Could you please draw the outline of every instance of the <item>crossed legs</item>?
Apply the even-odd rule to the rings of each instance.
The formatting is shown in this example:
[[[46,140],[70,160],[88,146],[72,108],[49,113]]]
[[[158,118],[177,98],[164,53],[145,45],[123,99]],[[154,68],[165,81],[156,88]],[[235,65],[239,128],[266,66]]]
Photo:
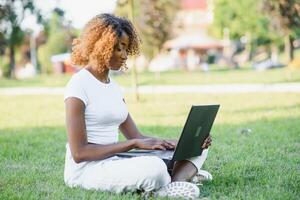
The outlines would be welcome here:
[[[193,163],[187,160],[184,160],[180,161],[176,161],[174,164],[174,166],[172,172],[171,180],[172,182],[177,181],[190,181],[196,174],[198,170],[197,169]]]
[[[197,173],[201,168],[203,164],[207,157],[208,151],[208,149],[205,149],[200,156],[194,157],[187,160],[176,161],[174,164],[171,177],[172,182],[177,181],[190,181]]]

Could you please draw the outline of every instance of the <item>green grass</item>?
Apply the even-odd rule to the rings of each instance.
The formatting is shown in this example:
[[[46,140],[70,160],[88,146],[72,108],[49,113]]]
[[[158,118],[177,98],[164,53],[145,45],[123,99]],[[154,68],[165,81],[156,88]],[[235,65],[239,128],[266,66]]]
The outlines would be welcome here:
[[[260,93],[258,94],[224,94],[142,95],[140,103],[133,102],[132,96],[127,96],[126,100],[130,111],[137,124],[144,133],[165,138],[178,138],[187,116],[191,104],[221,103],[221,107],[212,131],[213,143],[204,168],[213,174],[214,180],[206,183],[200,188],[202,197],[207,197],[211,199],[298,199],[300,195],[300,101],[299,94],[287,93]],[[63,180],[63,175],[66,135],[64,125],[64,108],[62,96],[32,96],[0,96],[0,199],[123,199],[128,200],[140,198],[135,194],[118,195],[97,191],[88,191],[78,188],[71,189],[65,186]],[[241,133],[244,128],[252,129],[252,133],[246,134]]]
[[[38,75],[35,77],[30,79],[20,80],[3,78],[0,78],[0,88],[17,87],[60,87],[65,86],[68,81],[69,80],[71,75],[65,74],[67,75]]]
[[[245,68],[238,70],[231,70],[223,68],[219,68],[213,67],[211,71],[206,73],[199,71],[189,72],[185,72],[180,70],[176,70],[167,72],[162,72],[159,77],[154,73],[148,72],[138,73],[138,79],[139,85],[159,85],[166,84],[173,85],[190,84],[194,85],[201,84],[217,84],[240,83],[272,83],[295,82],[300,82],[300,71],[291,71],[285,68],[275,69],[259,72]],[[32,79],[24,80],[12,80],[0,78],[0,88],[3,87],[61,87],[65,86],[71,75],[40,75]],[[129,71],[124,74],[118,75],[112,75],[121,85],[126,86],[131,86],[132,83],[131,80],[132,75]]]

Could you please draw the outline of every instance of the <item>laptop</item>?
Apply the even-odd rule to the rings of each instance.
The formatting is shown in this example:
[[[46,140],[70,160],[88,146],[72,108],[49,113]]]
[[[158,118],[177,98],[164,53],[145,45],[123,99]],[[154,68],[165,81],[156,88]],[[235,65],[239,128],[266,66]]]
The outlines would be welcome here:
[[[185,159],[201,155],[203,150],[201,147],[207,137],[208,137],[217,113],[219,109],[220,105],[193,105],[190,110],[189,114],[183,129],[176,147],[175,150],[152,150],[134,149],[127,152],[123,152],[115,154],[120,157],[127,157],[127,158],[139,156],[156,156],[162,158],[169,168],[173,165],[174,161],[185,160]]]

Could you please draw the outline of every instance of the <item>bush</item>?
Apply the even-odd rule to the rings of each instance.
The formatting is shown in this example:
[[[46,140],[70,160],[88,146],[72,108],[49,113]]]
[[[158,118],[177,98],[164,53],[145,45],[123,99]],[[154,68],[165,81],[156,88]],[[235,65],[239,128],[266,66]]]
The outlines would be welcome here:
[[[38,55],[41,66],[41,72],[44,73],[51,73],[53,72],[51,60],[50,60],[53,55],[57,54],[64,53],[67,51],[66,36],[67,34],[63,31],[61,32],[59,32],[50,36],[46,44],[42,45],[38,50]]]

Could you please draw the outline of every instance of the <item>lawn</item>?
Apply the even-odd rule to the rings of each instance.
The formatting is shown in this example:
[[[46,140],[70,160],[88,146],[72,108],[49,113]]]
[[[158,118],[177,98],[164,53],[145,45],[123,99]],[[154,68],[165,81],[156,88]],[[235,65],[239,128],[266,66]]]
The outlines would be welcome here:
[[[163,72],[159,75],[151,72],[143,72],[138,74],[138,79],[139,85],[179,85],[186,84],[190,85],[205,84],[217,84],[240,83],[272,83],[295,82],[300,82],[300,71],[291,71],[286,68],[274,69],[260,72],[245,68],[237,70],[231,70],[224,68],[218,68],[214,67],[212,70],[206,73],[199,71],[188,72],[177,70],[167,72]],[[7,87],[64,87],[69,79],[71,75],[40,75],[32,79],[24,80],[12,80],[0,78],[0,88]],[[112,75],[121,85],[129,87],[132,84],[130,71],[120,75],[112,74]]]
[[[212,199],[298,199],[300,195],[300,99],[298,93],[260,93],[258,94],[202,94],[142,95],[140,103],[133,101],[131,95],[126,97],[127,104],[132,115],[139,127],[144,133],[166,138],[177,138],[180,133],[191,104],[221,103],[221,107],[212,131],[213,142],[208,159],[204,166],[214,177],[213,182],[205,182],[201,189],[201,197]],[[135,194],[118,195],[96,191],[88,191],[78,188],[72,189],[65,186],[63,182],[63,175],[66,135],[64,125],[64,108],[62,96],[48,95],[34,96],[0,96],[0,199],[123,199],[128,200],[140,198]],[[245,133],[244,129],[251,129],[250,133]]]

